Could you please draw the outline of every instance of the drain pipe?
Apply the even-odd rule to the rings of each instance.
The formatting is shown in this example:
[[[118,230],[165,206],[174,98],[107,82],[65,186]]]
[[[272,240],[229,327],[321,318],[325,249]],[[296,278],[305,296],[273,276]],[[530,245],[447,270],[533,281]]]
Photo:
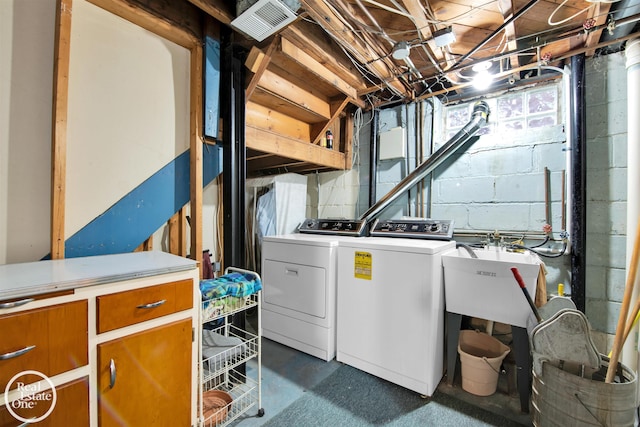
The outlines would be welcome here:
[[[637,233],[638,221],[640,217],[640,195],[637,190],[640,186],[640,171],[637,166],[640,162],[640,147],[638,143],[640,139],[640,124],[637,118],[640,113],[640,38],[628,42],[625,49],[627,77],[627,142],[627,219],[626,270],[629,271],[634,244],[634,237]],[[630,367],[640,368],[638,361],[637,325],[629,335],[635,338],[627,340],[622,350],[622,363]],[[640,294],[638,282],[633,288],[632,301],[636,301]]]
[[[586,231],[586,149],[585,145],[586,135],[584,99],[585,91],[585,54],[571,56],[571,106],[572,112],[570,125],[571,145],[571,157],[572,171],[570,176],[572,192],[571,227],[570,235],[571,239],[571,296],[578,310],[585,312],[585,290],[586,272],[585,253]]]
[[[472,114],[471,120],[457,133],[439,149],[417,168],[409,174],[384,196],[364,213],[359,218],[367,223],[371,220],[402,194],[424,178],[428,174],[445,161],[450,155],[454,153],[478,131],[487,121],[490,111],[488,104],[484,100],[475,104]]]
[[[370,138],[370,152],[369,159],[370,163],[369,168],[369,195],[368,206],[370,207],[375,203],[376,197],[377,185],[376,187],[377,180],[378,140],[378,132],[379,110],[374,108],[372,111],[372,117],[370,129],[371,129]]]

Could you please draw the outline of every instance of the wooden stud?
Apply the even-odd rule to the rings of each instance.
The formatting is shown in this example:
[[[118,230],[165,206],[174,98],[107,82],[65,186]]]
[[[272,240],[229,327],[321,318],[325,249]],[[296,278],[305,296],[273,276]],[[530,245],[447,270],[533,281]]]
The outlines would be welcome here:
[[[353,122],[353,113],[347,113],[343,123],[344,128],[343,132],[343,136],[340,151],[344,152],[345,162],[344,169],[349,170],[353,168],[352,162],[353,154],[352,156],[353,146],[353,133],[354,129]]]
[[[152,235],[135,249],[134,252],[149,251],[153,249],[153,235]]]
[[[55,33],[54,62],[52,136],[51,218],[51,259],[63,259],[65,255],[65,208],[67,127],[69,63],[72,15],[72,0],[57,0]]]
[[[171,217],[168,222],[168,231],[169,237],[168,248],[168,252],[175,255],[186,257],[187,253],[186,246],[186,208],[181,208],[178,212]]]
[[[202,129],[202,91],[203,87],[202,80],[203,50],[201,44],[197,44],[191,48],[190,107],[190,206],[191,228],[191,258],[199,262],[201,267],[202,255],[202,213],[203,191],[203,166],[202,162],[203,154],[203,147],[201,135]],[[200,269],[201,278],[202,276],[202,267]]]

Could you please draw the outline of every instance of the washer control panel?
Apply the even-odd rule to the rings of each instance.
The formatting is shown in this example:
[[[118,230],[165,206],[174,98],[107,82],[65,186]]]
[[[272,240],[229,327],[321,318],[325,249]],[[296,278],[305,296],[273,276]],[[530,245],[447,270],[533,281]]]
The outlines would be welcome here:
[[[360,220],[330,219],[306,219],[299,225],[298,230],[300,233],[321,234],[338,235],[361,236],[365,227],[365,222]]]
[[[377,219],[372,226],[370,233],[371,236],[386,237],[391,237],[414,238],[432,240],[451,240],[453,237],[453,220],[414,219],[382,220]]]

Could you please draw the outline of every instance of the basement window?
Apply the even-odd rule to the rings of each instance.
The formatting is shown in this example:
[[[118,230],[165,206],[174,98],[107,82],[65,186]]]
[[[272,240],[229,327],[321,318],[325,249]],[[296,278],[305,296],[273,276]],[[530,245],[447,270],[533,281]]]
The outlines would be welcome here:
[[[488,123],[477,134],[481,135],[519,131],[524,131],[557,125],[559,116],[559,105],[558,101],[559,85],[555,83],[546,86],[523,90],[485,99],[489,105],[491,112]],[[475,102],[470,102],[465,104],[445,107],[445,124],[447,139],[451,138],[469,121]]]

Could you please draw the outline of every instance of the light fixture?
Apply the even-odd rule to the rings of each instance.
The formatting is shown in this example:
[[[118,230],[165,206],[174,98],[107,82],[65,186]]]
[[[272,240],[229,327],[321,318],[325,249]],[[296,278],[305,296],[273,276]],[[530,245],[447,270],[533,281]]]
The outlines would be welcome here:
[[[485,90],[490,86],[493,81],[493,75],[489,71],[492,65],[490,61],[484,61],[473,66],[472,69],[476,74],[473,79],[473,85],[476,89],[481,90]]]
[[[403,60],[409,57],[410,51],[410,45],[405,41],[400,41],[393,47],[392,56],[394,59],[399,60]]]
[[[451,26],[436,31],[433,33],[433,37],[436,47],[443,47],[448,45],[456,41],[456,37]]]

